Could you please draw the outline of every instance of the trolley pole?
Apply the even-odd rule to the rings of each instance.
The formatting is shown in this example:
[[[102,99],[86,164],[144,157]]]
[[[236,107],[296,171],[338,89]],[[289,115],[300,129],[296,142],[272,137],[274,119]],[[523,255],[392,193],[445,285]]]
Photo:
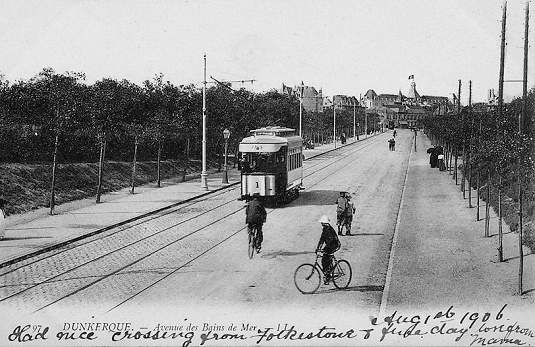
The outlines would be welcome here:
[[[202,118],[202,161],[201,184],[201,189],[208,190],[207,180],[206,159],[206,83],[207,85],[206,76],[206,54],[204,54],[204,58],[203,81],[203,95]]]

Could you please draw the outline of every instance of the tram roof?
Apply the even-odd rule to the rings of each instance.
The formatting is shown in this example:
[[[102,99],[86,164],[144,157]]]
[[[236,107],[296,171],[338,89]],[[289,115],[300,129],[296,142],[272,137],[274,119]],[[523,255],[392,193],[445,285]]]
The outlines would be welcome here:
[[[270,127],[265,127],[257,129],[252,130],[249,132],[255,136],[268,136],[289,137],[296,136],[295,131],[295,129],[277,126],[268,126]]]
[[[286,146],[292,147],[297,146],[297,147],[302,146],[302,139],[293,133],[294,129],[275,127],[279,129],[285,129],[291,131],[292,133],[285,136],[268,135],[268,131],[265,132],[261,129],[269,129],[273,127],[258,129],[251,131],[251,134],[257,130],[261,130],[253,136],[246,137],[240,142],[239,149],[242,152],[277,152],[281,147]]]

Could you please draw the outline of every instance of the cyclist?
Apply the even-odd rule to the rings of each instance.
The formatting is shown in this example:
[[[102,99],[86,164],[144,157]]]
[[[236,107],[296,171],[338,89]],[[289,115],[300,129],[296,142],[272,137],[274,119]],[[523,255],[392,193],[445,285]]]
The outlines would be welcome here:
[[[267,214],[266,211],[259,198],[259,193],[253,193],[253,200],[247,203],[246,212],[246,223],[248,226],[248,230],[250,233],[254,226],[257,230],[257,241],[255,247],[258,253],[260,252],[263,239],[262,225],[265,223]]]
[[[348,206],[347,198],[345,196],[345,192],[341,192],[338,194],[340,194],[336,201],[337,207],[337,220],[338,234],[342,236],[342,229],[346,214]]]
[[[324,274],[325,274],[324,283],[328,284],[332,276],[333,254],[339,249],[341,245],[337,234],[334,229],[330,224],[330,220],[327,216],[323,215],[319,220],[322,226],[322,233],[315,252],[323,251],[322,262],[322,266]]]

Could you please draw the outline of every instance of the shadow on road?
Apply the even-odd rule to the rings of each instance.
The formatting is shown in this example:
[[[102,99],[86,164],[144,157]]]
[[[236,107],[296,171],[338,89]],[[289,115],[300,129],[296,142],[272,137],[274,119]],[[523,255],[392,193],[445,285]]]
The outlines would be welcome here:
[[[261,256],[263,258],[274,258],[280,256],[284,257],[301,255],[308,254],[312,254],[315,252],[309,251],[292,252],[290,251],[278,251],[276,252],[266,253]]]
[[[2,241],[8,241],[13,240],[11,241],[20,240],[37,239],[42,239],[53,238],[49,236],[43,236],[41,237],[6,237],[2,239],[1,239],[0,243]]]
[[[348,236],[352,237],[361,236],[382,236],[385,234],[381,233],[353,233],[349,235],[345,235],[345,234],[342,236]]]
[[[339,190],[314,190],[306,191],[300,193],[300,197],[294,203],[299,206],[316,205],[321,205],[319,206],[328,205],[333,205],[333,211],[336,211],[335,204],[340,192]]]
[[[384,286],[372,285],[363,285],[361,286],[353,286],[343,289],[332,288],[328,289],[320,290],[314,293],[315,294],[325,294],[342,291],[359,292],[372,292],[376,291],[381,292],[384,290]]]

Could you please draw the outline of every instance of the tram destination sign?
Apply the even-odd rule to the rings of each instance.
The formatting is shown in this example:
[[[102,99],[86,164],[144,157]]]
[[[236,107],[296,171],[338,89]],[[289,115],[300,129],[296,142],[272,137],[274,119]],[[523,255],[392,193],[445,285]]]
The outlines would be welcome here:
[[[284,144],[282,143],[261,143],[263,144],[255,143],[240,143],[239,148],[240,152],[277,152],[280,148],[284,146]]]

